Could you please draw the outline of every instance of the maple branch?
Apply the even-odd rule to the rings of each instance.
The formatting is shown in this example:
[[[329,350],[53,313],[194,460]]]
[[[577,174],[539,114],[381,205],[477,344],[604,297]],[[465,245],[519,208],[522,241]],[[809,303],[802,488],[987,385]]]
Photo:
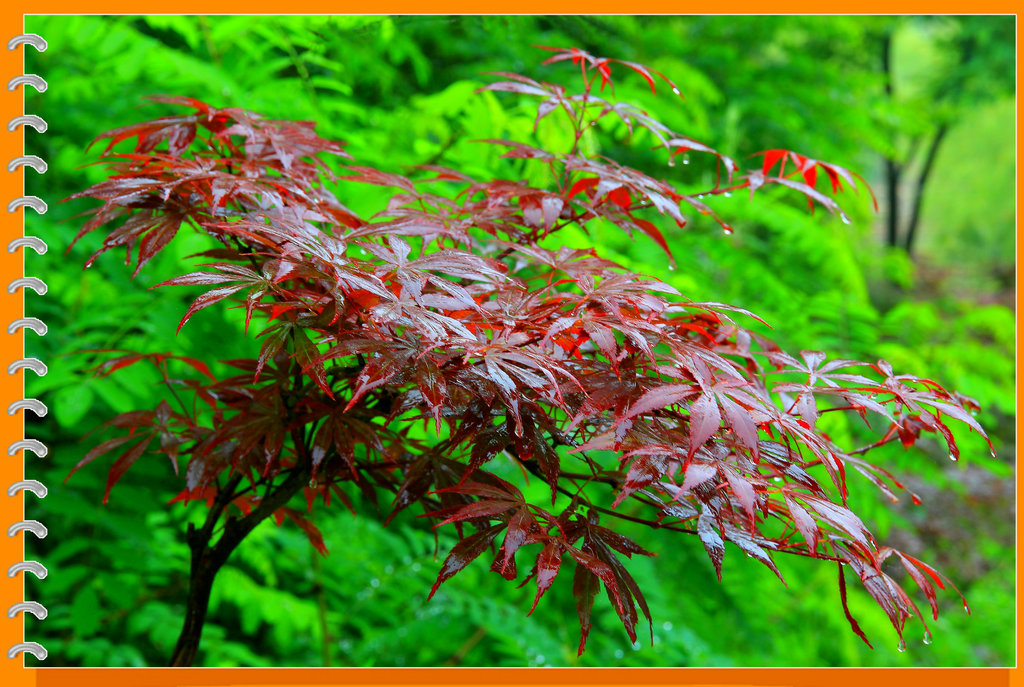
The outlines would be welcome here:
[[[231,500],[235,489],[242,478],[242,473],[238,472],[230,477],[226,485],[218,489],[212,506],[201,529],[197,532],[191,522],[188,526],[186,540],[191,552],[191,572],[189,584],[189,592],[185,615],[185,620],[169,665],[174,666],[190,666],[194,661],[205,620],[214,576],[219,565],[215,567],[212,560],[209,543],[221,514]]]
[[[162,375],[163,381],[166,386],[181,408],[185,416],[189,416],[189,413],[185,405],[171,383],[166,368],[166,361],[161,366],[157,366]]]
[[[215,544],[210,545],[216,525],[228,504],[236,497],[235,491],[244,476],[240,471],[231,476],[226,484],[217,490],[217,495],[201,530],[197,533],[190,523],[187,539],[191,552],[191,575],[184,624],[170,661],[170,666],[189,666],[194,662],[202,632],[216,575],[244,538],[264,520],[284,505],[308,483],[312,472],[312,466],[306,446],[302,440],[300,428],[295,427],[290,430],[298,461],[283,482],[275,486],[272,479],[268,481],[267,493],[249,514],[240,519],[229,515]],[[294,407],[285,401],[289,423],[294,422]],[[301,369],[296,365],[298,376],[297,381],[301,381]]]
[[[248,260],[254,271],[259,272],[260,269],[250,248],[245,252],[247,249],[238,237],[232,236],[232,240],[235,244],[238,250],[240,255],[248,258]]]
[[[576,211],[570,217],[565,219],[560,223],[553,224],[551,229],[546,232],[545,236],[549,236],[554,233],[570,225],[575,223],[588,213],[586,211],[582,212]],[[505,248],[493,258],[498,261],[505,259],[513,252],[514,248],[511,246]]]
[[[250,514],[240,519],[230,516],[217,543],[210,548],[209,543],[213,528],[234,489],[241,477],[241,473],[236,473],[225,488],[220,490],[202,530],[197,535],[190,527],[189,542],[192,553],[192,571],[184,625],[170,661],[169,666],[191,666],[195,660],[209,604],[214,578],[234,550],[252,530],[275,511],[284,505],[308,483],[311,469],[307,463],[293,469],[286,480],[268,494]]]
[[[648,526],[655,529],[663,529],[686,534],[697,535],[697,530],[672,525],[668,525],[604,508],[597,506],[589,505],[590,508],[604,514],[624,520]],[[770,550],[775,552],[821,560],[828,560],[841,562],[846,559],[825,554],[795,549],[778,548]]]
[[[860,447],[847,452],[848,455],[856,455],[868,452],[868,451],[886,444],[898,438],[898,434],[894,433],[888,435],[882,439],[872,444]]]

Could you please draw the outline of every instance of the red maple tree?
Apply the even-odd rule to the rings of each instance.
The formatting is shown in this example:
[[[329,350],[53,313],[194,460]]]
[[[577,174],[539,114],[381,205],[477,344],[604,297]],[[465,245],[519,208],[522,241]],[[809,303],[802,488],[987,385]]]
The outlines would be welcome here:
[[[917,558],[878,544],[847,501],[846,477],[852,468],[890,496],[903,485],[862,456],[871,449],[897,439],[909,447],[925,432],[939,432],[957,458],[950,417],[985,435],[970,413],[974,402],[927,379],[895,373],[887,363],[832,359],[817,350],[791,355],[729,317],[747,311],[720,303],[688,301],[662,280],[630,272],[591,251],[560,247],[550,237],[566,227],[605,219],[628,233],[641,232],[670,252],[659,224],[685,225],[684,209],[712,216],[730,233],[732,229],[700,197],[781,184],[847,220],[831,196],[816,189],[820,169],[832,193],[858,187],[858,177],[842,167],[785,150],[767,150],[753,169],[669,128],[636,107],[600,96],[622,66],[679,93],[668,77],[636,63],[593,56],[580,49],[551,49],[546,63],[569,61],[579,67],[581,91],[507,72],[485,88],[538,98],[537,119],[562,115],[575,134],[571,150],[551,151],[514,141],[487,141],[550,169],[555,184],[545,189],[505,179],[477,180],[458,170],[427,165],[413,178],[349,163],[338,178],[318,155],[348,157],[341,144],[318,137],[312,123],[272,120],[237,108],[220,109],[184,96],[151,99],[193,111],[104,132],[110,178],[74,196],[102,200],[78,235],[113,226],[96,255],[123,246],[136,275],[187,223],[220,241],[203,270],[168,279],[163,286],[207,286],[180,321],[220,301],[238,302],[263,343],[257,359],[224,361],[239,374],[217,379],[202,361],[165,354],[121,353],[97,368],[101,376],[144,360],[157,366],[174,397],[152,409],[123,413],[108,423],[124,432],[90,450],[74,470],[115,449],[123,449],[110,470],[106,493],[148,449],[166,454],[176,474],[186,459],[180,501],[205,500],[209,516],[186,536],[192,552],[190,600],[172,666],[194,661],[215,575],[244,537],[269,516],[294,521],[324,555],[323,537],[307,516],[316,503],[349,502],[346,482],[375,504],[381,491],[393,494],[388,519],[413,505],[461,538],[444,561],[432,591],[480,556],[509,581],[523,564],[540,600],[564,570],[576,599],[584,651],[596,595],[603,588],[633,641],[640,611],[650,624],[651,611],[623,559],[651,553],[613,529],[623,519],[675,535],[696,534],[720,575],[727,540],[780,575],[773,554],[797,554],[837,565],[841,600],[854,631],[868,641],[846,607],[846,570],[860,580],[902,636],[906,621],[923,613],[881,566],[895,556],[938,614],[935,591],[946,579]],[[669,160],[691,153],[713,155],[718,171],[715,187],[688,195],[662,179],[581,150],[587,128],[607,117],[651,132]],[[878,440],[860,448],[840,446],[816,425],[822,412],[880,416],[887,428]],[[359,218],[324,187],[325,177],[392,188],[387,206],[371,219]],[[550,500],[532,504],[518,486],[486,469],[502,453],[549,485]],[[168,360],[191,365],[196,378],[171,380]],[[410,428],[421,421],[431,426],[431,441],[411,437]],[[135,138],[134,153],[112,153],[116,143]],[[287,505],[301,492],[307,512]]]

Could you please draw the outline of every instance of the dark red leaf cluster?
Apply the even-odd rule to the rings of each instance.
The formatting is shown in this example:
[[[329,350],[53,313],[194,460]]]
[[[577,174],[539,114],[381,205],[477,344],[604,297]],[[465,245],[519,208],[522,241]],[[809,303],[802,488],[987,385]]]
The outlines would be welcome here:
[[[725,178],[706,194],[778,183],[835,212],[841,212],[832,197],[814,187],[821,168],[835,193],[856,180],[846,169],[786,151],[766,151],[762,165],[744,172],[733,159],[664,126],[633,106],[608,101],[590,92],[596,76],[608,84],[613,64],[636,71],[654,87],[663,76],[638,64],[559,49],[548,62],[573,61],[585,77],[582,93],[510,73],[486,88],[541,98],[537,120],[562,110],[577,138],[570,151],[546,151],[518,141],[492,141],[510,156],[549,166],[558,182],[551,189],[503,179],[475,180],[458,170],[430,166],[422,181],[368,167],[350,166],[339,179],[387,187],[394,195],[377,216],[360,219],[326,190],[324,153],[346,157],[341,145],[317,137],[312,124],[269,120],[238,109],[218,109],[188,98],[156,98],[194,111],[103,133],[111,178],[75,195],[100,200],[79,235],[104,227],[108,233],[100,252],[124,246],[137,274],[188,223],[223,243],[205,266],[162,285],[201,287],[180,323],[221,300],[238,304],[263,344],[257,359],[227,361],[239,373],[214,379],[200,362],[180,358],[205,378],[170,378],[167,356],[118,356],[101,365],[101,375],[147,358],[161,370],[178,403],[121,415],[109,424],[129,432],[96,446],[76,468],[127,444],[111,470],[108,489],[150,448],[187,461],[180,501],[217,497],[223,474],[242,475],[248,486],[227,501],[248,514],[276,479],[302,467],[311,472],[306,509],[335,497],[350,507],[351,489],[376,504],[381,493],[391,493],[390,517],[414,505],[459,536],[430,593],[479,557],[490,559],[491,571],[537,584],[535,605],[566,567],[582,626],[581,653],[591,627],[591,609],[602,587],[633,640],[639,613],[650,623],[651,611],[624,560],[647,551],[612,528],[624,518],[672,533],[697,535],[720,576],[728,541],[782,577],[773,558],[784,552],[840,563],[840,596],[846,602],[844,567],[854,572],[900,632],[918,607],[881,566],[896,555],[936,612],[933,569],[910,556],[879,545],[848,502],[846,479],[851,467],[892,497],[903,485],[862,457],[870,448],[898,439],[910,447],[925,431],[942,435],[953,459],[960,453],[948,424],[952,418],[985,435],[969,411],[970,401],[930,380],[895,373],[885,361],[868,364],[806,350],[794,357],[732,319],[742,308],[686,300],[668,283],[629,271],[589,250],[569,250],[548,237],[565,227],[604,219],[627,232],[640,231],[669,252],[662,226],[683,226],[690,208],[726,224],[695,194],[684,194],[668,181],[583,152],[578,144],[588,124],[610,114],[653,133],[672,157],[693,152],[711,154]],[[877,442],[860,448],[839,445],[818,426],[823,413],[854,412],[870,428],[886,427]],[[501,457],[547,484],[550,497],[535,504],[502,475]],[[295,521],[324,554],[324,538],[301,512],[282,506],[275,517]],[[115,144],[132,139],[134,151],[114,153]],[[433,440],[410,431],[422,421]]]

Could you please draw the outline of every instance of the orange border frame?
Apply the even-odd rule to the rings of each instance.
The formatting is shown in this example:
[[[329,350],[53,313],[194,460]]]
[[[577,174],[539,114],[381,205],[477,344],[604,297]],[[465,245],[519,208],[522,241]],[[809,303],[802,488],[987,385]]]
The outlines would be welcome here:
[[[291,686],[345,683],[351,685],[465,685],[487,683],[494,687],[519,685],[526,678],[536,687],[571,684],[606,685],[625,683],[665,684],[817,686],[824,683],[837,687],[898,682],[905,687],[959,684],[967,678],[962,669],[590,669],[515,669],[283,668],[277,669],[153,668],[73,668],[51,669],[25,668],[22,655],[12,659],[0,656],[0,678],[7,687],[76,685],[169,687],[180,685],[208,686],[235,685]],[[0,13],[0,38],[4,42],[23,32],[25,14],[133,14],[148,10],[136,0],[101,0],[86,6],[65,0],[35,0],[28,2],[10,2]],[[881,0],[863,0],[849,13],[964,13],[964,3],[911,1],[895,4]],[[478,14],[483,7],[480,2],[449,0],[429,6],[409,0],[389,0],[374,8],[380,13],[419,13]],[[783,7],[746,0],[732,0],[729,13],[821,13],[823,5],[806,0],[784,0]],[[5,654],[9,646],[31,639],[32,617],[27,622],[21,613],[13,619],[0,617],[0,650]],[[972,670],[972,687],[1024,684],[1018,669]],[[560,13],[622,14],[623,3],[606,0],[557,3]],[[21,453],[13,457],[0,457],[0,488],[24,478],[24,461],[38,459]],[[5,204],[24,194],[24,166],[13,173],[0,171],[0,203]],[[12,537],[0,536],[0,570],[25,558],[24,533]],[[0,496],[0,530],[26,517],[24,495],[13,497]],[[0,326],[26,315],[22,290],[12,295],[0,290]],[[24,333],[0,334],[0,368],[24,356]],[[0,248],[23,233],[25,209],[0,215]],[[23,371],[11,376],[0,371],[0,408],[23,397]],[[0,414],[0,448],[24,437],[22,414]],[[12,578],[0,573],[0,608],[24,599],[23,574]],[[0,49],[3,82],[23,72],[23,51],[35,49],[26,45],[13,50]],[[22,128],[12,133],[0,128],[0,164],[24,153]],[[24,275],[23,254],[0,250],[0,274],[2,283]],[[0,124],[23,113],[23,91],[0,92]],[[280,14],[280,5],[264,0],[250,0],[246,3],[230,2],[216,10],[237,9],[244,13]],[[984,0],[971,5],[970,13],[1018,14],[1015,2]],[[306,0],[302,13],[346,13],[346,3]],[[516,0],[515,13],[551,13],[551,0]],[[690,6],[655,0],[643,8],[650,13],[686,13]],[[172,6],[181,14],[210,13],[210,3],[180,0]],[[1018,512],[1018,551],[1020,546],[1020,516]],[[1017,34],[1018,56],[1022,38]],[[1018,435],[1022,422],[1017,416]]]

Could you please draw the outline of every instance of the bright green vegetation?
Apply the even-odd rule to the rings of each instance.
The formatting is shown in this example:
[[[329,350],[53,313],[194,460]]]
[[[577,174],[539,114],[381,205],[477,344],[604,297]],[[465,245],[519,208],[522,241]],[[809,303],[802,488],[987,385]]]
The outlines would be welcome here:
[[[47,119],[48,133],[26,132],[26,149],[51,165],[45,177],[26,171],[28,190],[51,204],[45,217],[28,216],[26,234],[42,236],[52,249],[44,258],[27,253],[27,274],[41,276],[51,289],[44,298],[29,294],[27,312],[49,324],[46,338],[26,334],[28,350],[51,368],[42,380],[27,372],[27,396],[44,398],[52,414],[26,430],[51,448],[48,459],[29,459],[28,474],[51,487],[45,501],[28,495],[27,516],[45,522],[51,535],[27,549],[51,570],[45,582],[30,581],[27,595],[50,608],[46,622],[28,621],[27,635],[49,649],[48,665],[162,665],[180,629],[189,558],[181,532],[196,513],[169,501],[182,487],[170,478],[166,460],[139,461],[105,508],[100,505],[106,471],[97,467],[62,480],[89,447],[78,439],[117,412],[154,407],[164,388],[141,372],[93,381],[85,370],[101,358],[86,349],[167,350],[212,361],[256,355],[259,343],[242,335],[242,314],[211,307],[172,333],[191,296],[184,289],[145,289],[179,272],[185,257],[211,247],[209,239],[184,233],[130,284],[128,271],[110,255],[81,270],[99,239],[92,235],[63,257],[85,204],[56,202],[104,177],[85,145],[101,131],[155,115],[154,106],[135,112],[145,94],[193,95],[216,106],[239,106],[279,118],[314,120],[323,136],[343,140],[358,162],[396,171],[425,162],[514,177],[521,169],[470,138],[530,139],[533,103],[499,109],[495,93],[474,94],[486,71],[504,69],[547,78],[536,44],[580,47],[649,64],[675,79],[686,99],[654,98],[642,79],[619,75],[616,95],[727,154],[785,147],[862,172],[885,207],[887,155],[904,168],[903,214],[935,130],[948,127],[926,184],[914,252],[886,245],[885,216],[875,214],[867,194],[839,196],[853,223],[808,211],[793,194],[709,199],[737,230],[731,237],[700,216],[668,237],[679,268],[667,273],[663,252],[650,241],[631,242],[616,232],[561,238],[584,245],[596,240],[607,256],[670,281],[690,298],[742,305],[780,326],[771,336],[786,349],[816,348],[838,357],[880,358],[976,398],[1000,457],[990,458],[981,439],[961,433],[962,460],[953,464],[933,439],[911,453],[893,444],[871,455],[925,499],[893,509],[871,485],[851,475],[851,498],[874,532],[937,566],[959,584],[973,607],[969,618],[953,593],[940,597],[942,616],[931,624],[935,643],[897,654],[895,634],[867,595],[851,584],[851,609],[876,647],[872,652],[850,631],[835,593],[835,569],[799,559],[778,561],[793,590],[731,548],[720,584],[697,540],[664,546],[642,534],[660,559],[630,564],[655,613],[655,645],[631,647],[606,599],[583,658],[575,658],[578,633],[572,596],[560,580],[531,618],[524,617],[534,594],[474,565],[425,602],[438,566],[433,533],[411,514],[383,528],[370,504],[321,512],[316,520],[333,555],[320,560],[297,527],[264,525],[250,537],[218,579],[201,658],[203,665],[638,665],[992,666],[1013,662],[1014,267],[1013,18],[718,17],[646,20],[630,18],[480,18],[28,17],[25,28],[49,40],[42,56],[27,48],[27,70],[49,80],[48,92],[29,95],[26,110]],[[341,200],[365,217],[382,208],[372,187],[340,187]],[[643,169],[659,168],[641,140],[608,154]],[[891,36],[892,97],[887,96],[881,54],[884,35]],[[679,165],[662,173],[683,183],[705,169]],[[537,134],[550,143],[564,136],[551,116]],[[775,599],[771,614],[748,612],[751,597]],[[852,429],[838,422],[828,430],[840,437]],[[454,542],[441,534],[441,556]]]

